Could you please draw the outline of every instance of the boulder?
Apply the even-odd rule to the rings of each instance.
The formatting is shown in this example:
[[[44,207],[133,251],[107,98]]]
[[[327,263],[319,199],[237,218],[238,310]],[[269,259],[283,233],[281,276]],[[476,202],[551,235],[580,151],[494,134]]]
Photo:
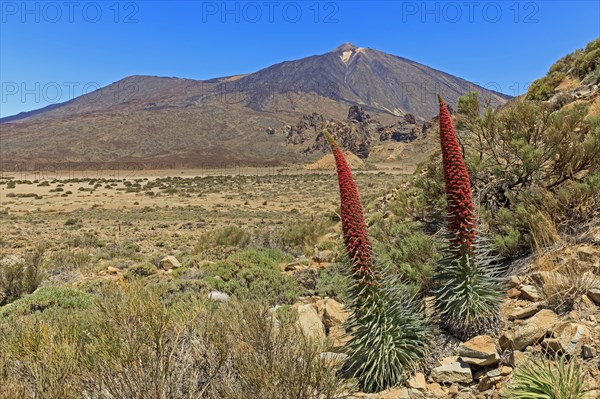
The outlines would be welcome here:
[[[509,320],[513,320],[524,319],[532,316],[538,312],[540,308],[540,304],[538,302],[524,308],[519,308],[521,307],[516,308],[511,312],[510,312],[508,316]]]
[[[509,361],[508,362],[511,366],[516,367],[521,366],[525,364],[529,361],[530,357],[530,354],[528,353],[517,350],[514,350],[510,355]]]
[[[442,365],[435,368],[431,371],[431,377],[433,381],[441,384],[462,383],[471,383],[473,380],[472,372],[468,364],[459,360],[454,362]]]
[[[535,286],[531,285],[525,285],[520,288],[521,293],[520,296],[525,299],[533,302],[537,302],[542,300],[542,296],[541,295]]]
[[[344,305],[331,298],[327,298],[324,303],[324,308],[323,321],[326,327],[329,328],[340,325],[349,317],[350,313],[344,310]]]
[[[522,284],[523,280],[520,276],[512,275],[505,280],[507,288],[518,288]]]
[[[297,261],[286,264],[284,267],[284,271],[290,271],[303,270],[308,268],[309,267],[305,264],[301,262]]]
[[[443,398],[447,396],[446,392],[439,383],[435,382],[432,383],[427,385],[427,390],[429,394],[427,397],[432,396],[435,398]]]
[[[588,290],[587,295],[589,298],[597,304],[600,305],[600,287],[593,287]]]
[[[497,351],[494,340],[491,336],[483,335],[481,336],[477,336],[462,344],[458,348],[458,353],[461,359],[466,363],[481,366],[485,366],[495,364],[500,361],[500,357]]]
[[[427,387],[427,385],[424,374],[420,372],[417,372],[413,377],[408,380],[407,384],[409,388],[411,388],[421,390],[425,390]]]
[[[160,263],[161,267],[166,270],[169,270],[181,267],[182,265],[174,256],[170,255],[165,257],[160,261]]]
[[[320,317],[314,307],[310,304],[298,306],[298,317],[297,322],[301,330],[305,336],[320,340],[325,339],[325,329]]]
[[[557,327],[554,332],[554,337],[545,339],[542,343],[542,347],[555,353],[566,354],[571,356],[581,354],[583,345],[589,342],[590,338],[590,333],[588,328],[582,324],[574,323],[564,323]]]
[[[557,316],[552,310],[544,309],[539,312],[534,316],[513,327],[514,328],[504,333],[500,338],[499,342],[500,346],[503,350],[507,349],[522,350],[531,345],[541,340],[553,328],[557,321]]]
[[[345,330],[342,325],[337,325],[339,326],[334,326],[329,329],[328,337],[332,340],[333,347],[340,347],[346,344],[351,338],[351,337],[347,335]]]

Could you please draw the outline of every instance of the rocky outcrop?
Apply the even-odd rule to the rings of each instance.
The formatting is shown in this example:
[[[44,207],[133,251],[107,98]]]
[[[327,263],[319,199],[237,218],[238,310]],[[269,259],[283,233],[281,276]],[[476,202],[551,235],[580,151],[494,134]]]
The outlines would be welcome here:
[[[363,159],[368,158],[372,144],[382,141],[392,141],[408,143],[418,138],[421,134],[421,129],[413,115],[407,114],[402,118],[398,118],[397,122],[386,126],[374,119],[359,106],[355,105],[349,108],[347,119],[343,121],[328,119],[316,112],[302,117],[295,126],[285,125],[280,131],[285,137],[285,141],[288,145],[305,147],[301,152],[308,155],[317,152],[327,153],[330,149],[322,133],[323,129],[327,128],[343,150],[351,152]],[[268,129],[266,134],[273,135],[272,129]]]

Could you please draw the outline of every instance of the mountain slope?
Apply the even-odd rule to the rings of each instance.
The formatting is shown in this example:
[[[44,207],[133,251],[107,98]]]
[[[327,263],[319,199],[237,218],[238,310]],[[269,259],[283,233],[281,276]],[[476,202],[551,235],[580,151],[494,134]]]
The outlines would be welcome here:
[[[167,161],[179,165],[199,165],[221,163],[283,163],[308,161],[311,157],[285,145],[283,138],[264,133],[270,128],[277,129],[296,123],[306,114],[317,112],[327,118],[344,120],[351,105],[359,105],[382,123],[393,124],[409,113],[422,122],[436,113],[436,94],[441,93],[451,104],[456,103],[458,96],[473,90],[497,105],[504,103],[508,96],[486,90],[464,80],[411,61],[375,50],[345,44],[328,53],[280,63],[250,74],[200,81],[188,79],[144,76],[132,76],[64,103],[2,119],[0,155],[5,162],[25,162],[59,160],[104,162],[134,160],[150,164]]]

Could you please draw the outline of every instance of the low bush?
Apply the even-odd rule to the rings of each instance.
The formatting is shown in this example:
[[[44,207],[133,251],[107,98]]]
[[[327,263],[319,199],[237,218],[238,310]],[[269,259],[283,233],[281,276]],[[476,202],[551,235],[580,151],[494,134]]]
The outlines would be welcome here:
[[[0,305],[17,299],[23,295],[31,293],[38,288],[44,276],[45,260],[44,254],[46,249],[45,245],[40,245],[31,253],[26,254],[23,258],[13,255],[6,256],[0,260]]]
[[[559,357],[552,360],[541,358],[531,360],[523,366],[516,368],[511,383],[502,392],[502,398],[537,398],[560,399],[579,399],[588,398],[588,388],[585,379],[586,371],[578,360],[574,359],[570,360],[565,357]]]
[[[41,287],[32,294],[26,295],[6,306],[0,308],[0,318],[11,318],[41,312],[46,312],[59,311],[67,309],[83,309],[89,307],[93,301],[90,295],[71,287]]]
[[[203,266],[204,278],[213,288],[235,296],[241,300],[249,299],[262,301],[273,304],[293,303],[300,292],[297,282],[292,278],[281,273],[280,263],[291,260],[278,250],[272,249],[260,249],[250,248],[232,254],[224,260]]]

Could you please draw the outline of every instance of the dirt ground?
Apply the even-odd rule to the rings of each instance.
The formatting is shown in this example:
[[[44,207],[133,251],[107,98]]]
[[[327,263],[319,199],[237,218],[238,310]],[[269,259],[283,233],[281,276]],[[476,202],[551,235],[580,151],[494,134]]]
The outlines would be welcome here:
[[[113,240],[115,236],[134,241],[151,251],[158,246],[171,246],[173,250],[181,250],[193,244],[203,232],[231,224],[249,228],[280,227],[293,222],[324,218],[338,211],[338,188],[335,170],[310,170],[299,168],[236,168],[216,170],[166,170],[110,171],[102,173],[90,173],[56,172],[52,174],[5,174],[0,181],[0,241],[2,253],[21,253],[44,241],[57,248],[74,236],[89,233],[107,240]],[[355,177],[363,199],[367,201],[397,186],[407,176],[401,167],[382,170],[355,171]]]

